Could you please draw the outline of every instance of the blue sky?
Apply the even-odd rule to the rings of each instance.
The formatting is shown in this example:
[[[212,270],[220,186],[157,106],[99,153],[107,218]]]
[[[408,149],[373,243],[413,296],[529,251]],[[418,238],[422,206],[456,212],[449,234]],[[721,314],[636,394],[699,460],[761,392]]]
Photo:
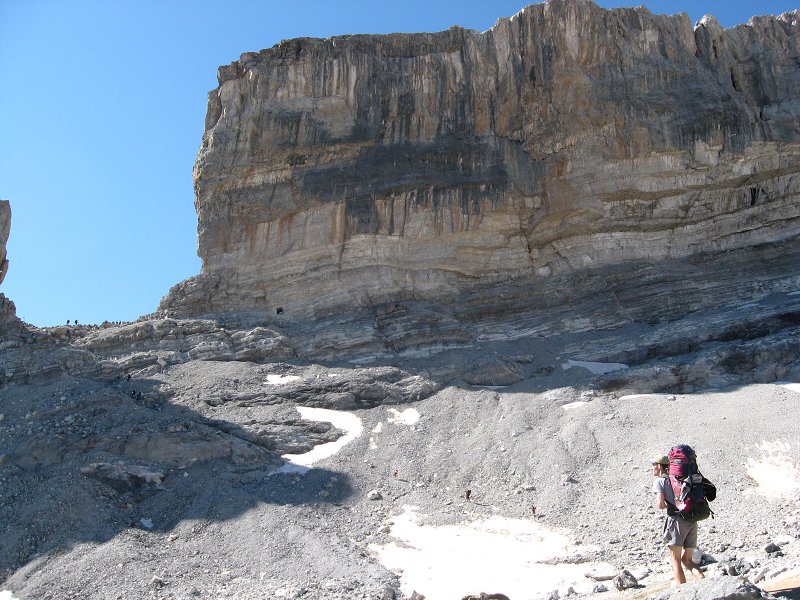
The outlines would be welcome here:
[[[202,135],[207,93],[216,87],[216,67],[236,60],[241,53],[265,48],[292,37],[326,37],[339,34],[438,31],[454,25],[485,31],[499,18],[515,14],[529,2],[506,0],[407,0],[403,2],[311,0],[169,0],[0,0],[0,198],[12,201],[12,226],[8,249],[10,269],[0,291],[16,303],[18,316],[38,326],[61,324],[77,318],[82,324],[131,319],[153,311],[170,286],[200,271],[200,262],[196,255],[196,217],[193,204],[192,167]],[[777,14],[800,6],[787,1],[638,1],[597,3],[604,7],[647,5],[655,13],[687,12],[693,22],[711,12],[727,27],[742,23],[755,14]]]

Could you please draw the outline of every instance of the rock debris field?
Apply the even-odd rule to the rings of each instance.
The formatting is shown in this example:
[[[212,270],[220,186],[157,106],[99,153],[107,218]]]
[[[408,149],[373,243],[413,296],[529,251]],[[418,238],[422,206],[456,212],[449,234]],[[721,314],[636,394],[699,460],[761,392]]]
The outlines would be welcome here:
[[[760,586],[783,589],[800,567],[799,388],[792,382],[750,385],[692,394],[613,394],[592,388],[596,376],[625,366],[563,360],[548,376],[503,387],[433,384],[431,370],[404,373],[420,387],[440,388],[418,401],[345,410],[298,405],[288,400],[315,389],[331,398],[330,385],[387,380],[384,366],[194,361],[164,367],[156,366],[103,382],[63,375],[39,383],[7,386],[0,390],[0,509],[3,543],[0,552],[3,598],[420,598],[438,600],[501,593],[514,600],[578,596],[645,598],[669,590],[670,574],[660,536],[663,519],[652,506],[649,458],[680,442],[695,446],[702,472],[719,486],[714,519],[701,523],[699,544],[708,577],[737,574]],[[626,570],[636,579],[630,589],[618,590],[612,578]]]

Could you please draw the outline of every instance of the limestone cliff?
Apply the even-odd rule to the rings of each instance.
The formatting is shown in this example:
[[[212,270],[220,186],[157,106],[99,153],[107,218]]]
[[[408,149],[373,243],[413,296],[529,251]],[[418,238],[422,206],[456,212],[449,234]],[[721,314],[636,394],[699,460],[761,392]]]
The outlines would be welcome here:
[[[0,200],[0,282],[1,284],[8,270],[8,265],[6,245],[10,234],[11,214],[10,203],[6,200]]]
[[[7,252],[6,245],[10,234],[11,218],[11,213],[10,202],[6,200],[0,200],[0,284],[3,281],[8,270],[9,262],[7,258]],[[4,294],[0,294],[0,337],[4,337],[6,333],[8,333],[19,326],[19,322],[16,316],[16,308],[14,304],[10,299],[6,298]]]
[[[462,306],[474,306],[485,291],[502,282],[516,299],[509,303],[498,292],[472,319],[487,317],[492,310],[523,311],[530,292],[546,307],[575,300],[587,280],[595,293],[609,274],[615,304],[636,303],[636,310],[654,319],[675,309],[672,303],[653,305],[646,292],[661,263],[680,273],[679,261],[690,261],[697,282],[716,280],[724,290],[759,271],[760,261],[779,256],[783,267],[758,286],[766,293],[782,279],[799,280],[796,242],[800,228],[800,18],[797,11],[776,17],[753,17],[748,24],[725,30],[710,16],[693,27],[686,15],[654,15],[645,8],[604,10],[587,0],[551,0],[528,7],[483,33],[456,28],[433,34],[360,35],[286,41],[219,68],[219,87],[210,93],[204,135],[194,173],[202,274],[174,287],[161,303],[162,313],[180,315],[256,309],[294,321],[340,314],[353,308],[414,300],[441,306],[458,294]],[[703,263],[735,268],[705,277]],[[741,251],[750,263],[730,257],[715,261],[706,257]],[[703,289],[704,301],[713,301],[714,289]],[[784,240],[791,242],[784,251],[771,246]]]

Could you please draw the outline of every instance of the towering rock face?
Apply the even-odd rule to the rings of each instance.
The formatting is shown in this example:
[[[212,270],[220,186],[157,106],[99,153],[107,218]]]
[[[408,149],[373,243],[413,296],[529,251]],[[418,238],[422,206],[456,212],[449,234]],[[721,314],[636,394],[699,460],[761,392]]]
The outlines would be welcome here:
[[[0,282],[1,284],[8,270],[8,265],[6,245],[10,234],[11,214],[10,203],[6,200],[0,200]]]
[[[160,305],[163,312],[181,315],[242,310],[268,311],[290,321],[335,315],[357,307],[416,300],[442,305],[456,294],[466,304],[500,282],[516,290],[517,299],[557,291],[561,299],[580,293],[581,273],[612,273],[616,292],[643,285],[641,267],[709,256],[798,238],[800,221],[800,14],[753,18],[748,24],[724,31],[712,17],[693,27],[686,15],[658,16],[643,8],[604,10],[587,0],[552,0],[528,7],[483,33],[454,28],[437,34],[362,35],[287,41],[219,69],[219,87],[210,93],[204,137],[194,171],[202,274],[174,287]],[[647,305],[646,292],[629,294]]]

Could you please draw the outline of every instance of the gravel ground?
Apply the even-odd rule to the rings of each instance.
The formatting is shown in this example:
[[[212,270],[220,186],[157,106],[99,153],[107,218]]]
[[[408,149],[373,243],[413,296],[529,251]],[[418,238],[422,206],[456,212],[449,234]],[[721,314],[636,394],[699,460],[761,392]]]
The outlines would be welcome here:
[[[581,574],[594,568],[638,573],[643,587],[626,591],[592,592],[589,579],[573,586],[577,592],[605,597],[645,597],[670,583],[665,553],[659,539],[663,519],[652,506],[649,458],[683,442],[696,448],[702,472],[719,486],[714,519],[700,524],[700,544],[712,575],[723,565],[745,559],[774,586],[782,570],[800,565],[800,506],[797,501],[800,428],[800,394],[777,384],[762,384],[697,394],[620,397],[592,389],[590,372],[577,367],[497,389],[450,384],[423,401],[350,411],[362,419],[364,433],[305,474],[268,475],[279,465],[280,447],[302,449],[337,438],[341,431],[302,420],[292,404],[225,403],[213,407],[204,401],[234,386],[263,381],[266,365],[193,361],[140,377],[107,383],[62,377],[45,384],[10,385],[0,391],[0,502],[0,589],[17,598],[269,598],[362,599],[410,597],[412,591],[440,600],[425,584],[432,580],[452,598],[461,598],[461,581],[479,581],[471,592],[505,593],[513,599],[543,598],[557,589],[563,596],[572,582],[537,577],[537,569],[566,564]],[[423,541],[403,538],[399,528],[411,506],[416,517],[415,535],[432,536],[485,524],[490,517],[506,519],[507,527],[535,526],[548,558],[527,561],[529,580],[512,584],[497,569],[519,553],[510,533],[465,539],[426,555]],[[381,563],[386,547],[413,549],[417,543],[422,550],[414,555],[435,564],[448,554],[470,578],[434,572],[423,578],[411,564],[406,568]],[[86,469],[99,463],[137,468],[160,477],[109,480],[87,475]],[[282,427],[280,440],[253,445],[253,430]],[[328,377],[329,367],[307,365],[295,372]],[[754,477],[759,467],[769,477],[762,486]],[[557,532],[569,540],[564,548],[555,543]],[[780,546],[779,553],[764,550],[771,541]]]

